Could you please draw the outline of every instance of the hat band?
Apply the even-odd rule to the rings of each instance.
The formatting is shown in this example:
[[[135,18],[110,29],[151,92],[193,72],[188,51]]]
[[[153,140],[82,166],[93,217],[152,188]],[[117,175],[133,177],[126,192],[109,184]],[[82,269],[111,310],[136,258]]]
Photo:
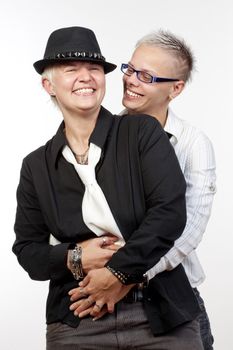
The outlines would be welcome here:
[[[78,58],[85,58],[96,59],[100,60],[105,61],[105,57],[100,54],[102,53],[91,52],[81,51],[83,52],[75,51],[70,51],[68,52],[62,53],[58,53],[53,56],[45,57],[45,59],[53,59]]]

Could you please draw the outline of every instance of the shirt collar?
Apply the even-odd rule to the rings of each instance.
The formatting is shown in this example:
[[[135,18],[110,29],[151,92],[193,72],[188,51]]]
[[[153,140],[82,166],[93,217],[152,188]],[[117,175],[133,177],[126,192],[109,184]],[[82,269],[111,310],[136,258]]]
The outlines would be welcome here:
[[[112,125],[114,118],[114,116],[107,110],[103,107],[101,105],[101,108],[98,116],[97,119],[96,125],[90,137],[89,142],[91,142],[103,149],[105,143]],[[52,144],[51,148],[53,163],[55,166],[59,155],[61,155],[62,150],[67,143],[68,145],[64,132],[65,127],[64,120],[60,125],[55,135],[52,140]]]
[[[166,122],[164,128],[165,132],[166,132],[172,135],[171,140],[170,138],[172,145],[176,144],[179,140],[181,136],[183,130],[183,126],[182,122],[173,112],[169,107],[168,112],[168,114]]]

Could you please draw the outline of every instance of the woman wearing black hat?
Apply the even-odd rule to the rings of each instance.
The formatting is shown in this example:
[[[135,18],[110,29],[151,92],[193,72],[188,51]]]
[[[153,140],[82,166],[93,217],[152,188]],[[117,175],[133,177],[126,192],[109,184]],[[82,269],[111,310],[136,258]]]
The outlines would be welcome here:
[[[198,323],[194,320],[199,311],[199,307],[182,267],[161,274],[142,287],[147,272],[169,250],[185,226],[185,183],[173,150],[166,135],[156,120],[148,116],[116,117],[101,106],[105,91],[105,74],[115,69],[116,65],[106,62],[101,52],[94,33],[86,28],[73,27],[59,29],[51,34],[46,47],[44,58],[34,64],[36,71],[41,74],[44,88],[56,100],[64,119],[55,136],[44,145],[24,158],[17,194],[18,205],[15,226],[16,238],[13,249],[20,263],[32,278],[38,280],[51,280],[47,302],[47,350],[84,349],[161,349],[161,341],[165,349],[202,350],[198,328]],[[85,306],[91,306],[91,314],[95,316],[106,306],[111,313],[92,323],[92,317],[81,318],[74,315],[70,307],[71,302],[68,292],[75,287]],[[87,274],[88,286],[78,284]],[[121,249],[113,249],[116,240]],[[95,237],[101,237],[96,240],[89,240]]]

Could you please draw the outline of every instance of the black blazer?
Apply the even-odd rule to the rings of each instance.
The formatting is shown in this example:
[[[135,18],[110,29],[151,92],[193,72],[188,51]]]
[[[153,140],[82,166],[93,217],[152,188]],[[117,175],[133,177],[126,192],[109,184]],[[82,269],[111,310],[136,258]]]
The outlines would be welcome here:
[[[186,222],[185,199],[185,182],[173,149],[158,121],[148,116],[114,116],[102,107],[95,128],[90,138],[91,142],[102,148],[102,156],[96,168],[96,178],[105,195],[114,217],[127,244],[111,257],[108,265],[129,275],[128,283],[141,282],[143,274],[153,266],[173,245],[175,240],[181,235]],[[66,266],[66,256],[69,245],[95,236],[83,222],[81,205],[84,192],[84,187],[72,164],[68,163],[61,154],[66,141],[63,131],[64,127],[63,122],[56,134],[47,144],[28,155],[23,162],[17,194],[18,204],[15,225],[16,239],[12,249],[18,258],[19,262],[32,278],[38,280],[50,280],[50,285],[47,303],[47,323],[61,321],[75,327],[80,321],[69,310],[70,301],[67,292],[77,284]],[[182,266],[178,266],[175,270],[159,274],[150,283],[146,293],[145,306],[152,329],[155,334],[163,332],[184,322],[194,319],[199,311],[198,305]],[[62,243],[56,246],[49,246],[49,236],[51,232]]]

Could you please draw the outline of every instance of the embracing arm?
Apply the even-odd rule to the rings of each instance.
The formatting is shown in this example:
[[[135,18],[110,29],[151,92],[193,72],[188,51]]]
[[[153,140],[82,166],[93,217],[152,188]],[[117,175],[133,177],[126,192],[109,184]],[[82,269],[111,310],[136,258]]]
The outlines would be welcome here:
[[[145,201],[145,214],[136,230],[132,232],[124,247],[121,248],[109,261],[108,266],[115,270],[123,273],[126,277],[125,284],[137,283],[142,281],[144,273],[157,263],[164,254],[174,245],[174,241],[181,235],[185,226],[186,220],[185,194],[186,186],[184,178],[174,151],[166,135],[160,125],[153,118],[149,117],[141,120],[138,144],[139,149],[140,169]]]
[[[185,257],[189,255],[192,251],[196,249],[201,240],[204,233],[211,213],[212,203],[216,189],[215,160],[214,153],[211,142],[209,140],[205,135],[200,134],[193,144],[188,156],[184,173],[187,185],[186,194],[187,218],[186,226],[181,236],[175,241],[175,245],[169,251],[159,262],[147,272],[149,279],[153,278],[157,274],[166,270],[170,270],[182,263]]]
[[[140,166],[140,171],[142,175],[143,187],[145,199],[145,215],[137,229],[133,231],[126,244],[115,253],[107,264],[110,271],[103,269],[100,271],[91,271],[80,285],[82,287],[70,291],[71,301],[74,301],[83,297],[83,293],[89,296],[88,300],[75,302],[71,307],[80,317],[90,312],[95,317],[97,310],[95,306],[94,312],[90,307],[89,302],[96,302],[100,306],[107,304],[108,311],[112,311],[113,303],[118,301],[132,288],[133,284],[142,282],[144,273],[150,268],[173,246],[174,242],[181,234],[184,228],[186,220],[185,199],[185,182],[182,174],[174,151],[166,135],[159,125],[152,118],[142,119],[145,123],[140,126],[139,152]],[[123,280],[124,286],[116,276],[122,275],[126,276]],[[110,270],[117,273],[111,276]]]
[[[102,306],[106,304],[109,312],[113,311],[113,305],[123,297],[132,288],[133,284],[142,282],[144,273],[150,268],[173,246],[174,242],[181,234],[184,228],[186,220],[185,199],[185,182],[173,149],[166,135],[158,123],[153,118],[142,119],[143,122],[139,129],[139,151],[140,172],[142,179],[142,185],[145,201],[145,214],[136,230],[132,232],[125,245],[114,254],[107,264],[108,270],[105,268],[98,271],[91,271],[80,285],[81,287],[70,291],[71,301],[82,298],[84,294],[89,296],[86,301],[81,300],[75,303],[70,307],[80,316],[84,316],[90,312],[94,317],[98,311],[94,305],[94,313],[89,303],[93,304],[95,302]],[[135,156],[133,167],[138,165],[137,161]],[[123,280],[117,278],[123,275]]]

